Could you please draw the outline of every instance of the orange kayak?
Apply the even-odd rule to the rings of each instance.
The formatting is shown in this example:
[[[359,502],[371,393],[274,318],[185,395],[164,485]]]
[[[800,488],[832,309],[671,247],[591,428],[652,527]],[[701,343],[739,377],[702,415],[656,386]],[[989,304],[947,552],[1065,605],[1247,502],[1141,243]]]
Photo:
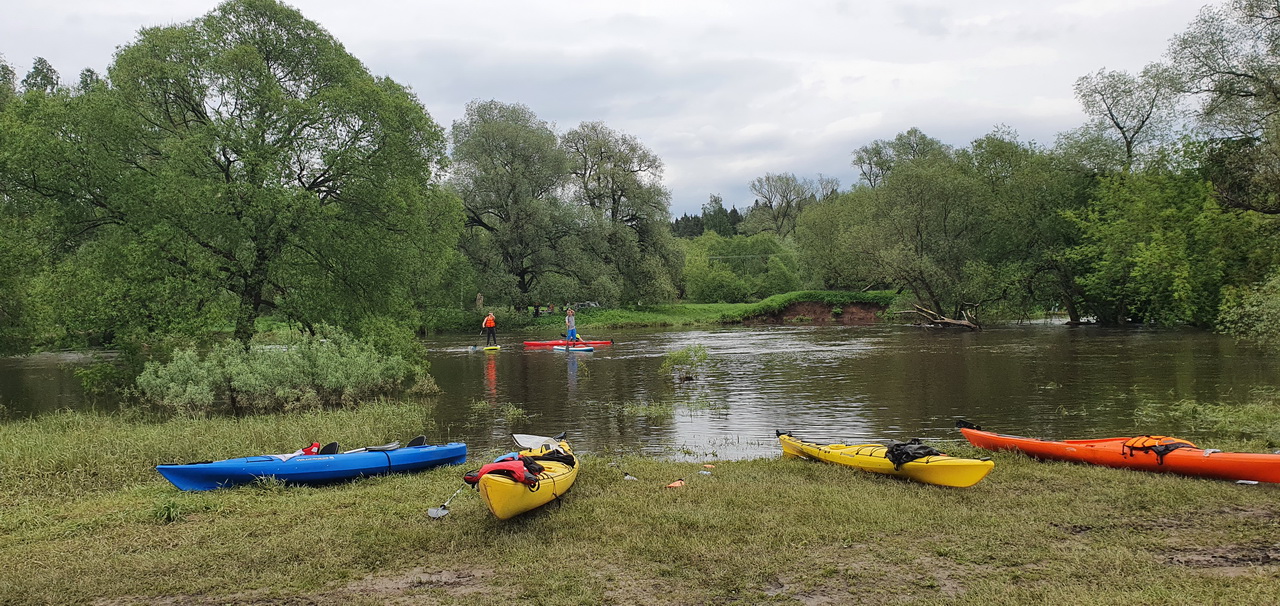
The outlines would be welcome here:
[[[1280,483],[1280,454],[1224,452],[1212,449],[1201,449],[1183,440],[1161,436],[1118,437],[1098,439],[1054,441],[993,433],[963,421],[958,421],[957,426],[968,441],[975,446],[990,450],[1013,450],[1041,459],[1089,463],[1110,467],[1219,479]]]

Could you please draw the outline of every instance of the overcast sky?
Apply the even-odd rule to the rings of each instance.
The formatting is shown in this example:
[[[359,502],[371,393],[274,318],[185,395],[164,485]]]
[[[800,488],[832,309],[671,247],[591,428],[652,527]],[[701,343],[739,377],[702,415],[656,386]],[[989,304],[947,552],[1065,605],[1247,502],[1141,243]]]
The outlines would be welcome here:
[[[791,172],[803,177],[835,176],[846,189],[857,180],[850,153],[858,147],[915,127],[951,145],[964,146],[1003,123],[1025,139],[1051,146],[1056,135],[1085,121],[1071,89],[1077,77],[1102,68],[1134,72],[1161,58],[1171,37],[1184,30],[1206,2],[1202,0],[808,0],[800,2],[749,0],[459,0],[294,0],[290,4],[328,30],[372,71],[412,87],[436,121],[447,129],[473,98],[524,104],[563,132],[585,121],[598,121],[636,137],[663,159],[674,215],[699,212],[711,193],[723,195],[727,207],[750,205],[749,181],[767,173]],[[9,0],[0,14],[0,51],[22,78],[35,56],[45,56],[69,83],[86,66],[104,73],[117,47],[131,42],[140,27],[186,22],[214,9],[213,0]]]

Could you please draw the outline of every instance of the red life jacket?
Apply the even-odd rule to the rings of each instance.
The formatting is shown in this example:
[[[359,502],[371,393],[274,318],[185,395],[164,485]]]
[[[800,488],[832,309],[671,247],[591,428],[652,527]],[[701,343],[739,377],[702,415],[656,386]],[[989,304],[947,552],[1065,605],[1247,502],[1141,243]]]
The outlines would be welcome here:
[[[486,316],[483,323],[483,327],[496,327],[496,321],[493,316]]]
[[[302,454],[307,455],[313,455],[318,454],[319,450],[321,449],[321,445],[317,442],[313,442],[311,445],[302,449]]]
[[[520,483],[532,486],[538,483],[537,476],[528,471],[523,460],[510,460],[486,464],[478,470],[465,473],[463,480],[469,484],[476,485],[483,475],[496,472],[511,478]]]

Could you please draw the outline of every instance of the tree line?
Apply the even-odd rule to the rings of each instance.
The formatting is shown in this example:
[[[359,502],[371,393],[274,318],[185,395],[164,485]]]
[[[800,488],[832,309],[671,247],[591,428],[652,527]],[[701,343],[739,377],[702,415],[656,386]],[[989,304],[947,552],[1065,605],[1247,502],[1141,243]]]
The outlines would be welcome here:
[[[699,214],[672,219],[661,159],[634,136],[589,120],[562,132],[522,104],[478,99],[447,129],[437,124],[411,90],[389,78],[374,76],[323,28],[275,0],[232,0],[188,23],[144,29],[117,52],[105,75],[86,69],[70,84],[39,57],[22,79],[0,59],[0,346],[7,350],[98,345],[146,348],[172,338],[209,341],[228,334],[245,344],[268,320],[306,327],[339,326],[380,343],[449,323],[481,293],[490,305],[517,307],[586,299],[614,305],[750,301],[799,288],[900,290],[934,313],[994,321],[1059,310],[1073,320],[1218,326],[1266,339],[1280,288],[1275,215],[1280,214],[1277,139],[1280,78],[1272,74],[1280,13],[1273,3],[1243,0],[1208,7],[1171,42],[1166,57],[1135,74],[1103,70],[1080,77],[1075,92],[1091,120],[1045,146],[1002,126],[960,148],[913,129],[850,150],[859,181],[846,189],[832,177],[769,172],[748,184],[755,201],[741,212],[713,193]]]
[[[752,186],[758,197],[731,238],[763,233],[775,235],[795,251],[802,282],[811,287],[840,289],[895,288],[910,293],[916,302],[940,314],[1010,320],[1056,309],[1075,321],[1219,327],[1256,339],[1276,339],[1280,281],[1276,215],[1280,213],[1279,78],[1270,67],[1280,58],[1280,7],[1260,0],[1233,0],[1205,7],[1188,28],[1171,39],[1166,56],[1135,74],[1104,69],[1079,77],[1074,90],[1089,120],[1047,146],[1020,139],[1015,130],[1002,126],[962,147],[950,147],[915,128],[853,149],[850,159],[859,181],[849,190],[814,187],[796,204],[781,204]],[[698,272],[691,254],[685,280],[691,284]],[[729,269],[712,260],[710,269]]]

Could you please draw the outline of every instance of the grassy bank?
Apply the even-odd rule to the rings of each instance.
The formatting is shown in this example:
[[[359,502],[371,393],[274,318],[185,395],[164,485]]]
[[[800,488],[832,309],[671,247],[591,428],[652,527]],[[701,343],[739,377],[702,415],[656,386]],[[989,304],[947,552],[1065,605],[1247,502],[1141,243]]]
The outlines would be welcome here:
[[[1280,603],[1280,489],[1030,460],[998,453],[992,476],[970,489],[944,489],[798,460],[715,461],[711,476],[699,474],[701,463],[584,454],[584,469],[573,492],[545,510],[504,523],[491,518],[472,492],[461,493],[441,521],[424,515],[459,487],[465,466],[317,488],[269,484],[205,493],[178,492],[149,468],[156,462],[287,450],[322,433],[353,443],[402,439],[425,430],[425,409],[386,402],[357,410],[236,420],[179,420],[157,423],[96,415],[66,414],[0,426],[0,452],[4,452],[0,510],[0,603],[191,603],[646,604],[867,603],[994,604],[1054,602],[1085,604]],[[955,455],[987,455],[957,442],[943,447]],[[688,481],[682,489],[663,488],[677,477]],[[624,482],[622,469],[640,479]],[[493,454],[472,452],[471,462]]]
[[[680,304],[645,306],[632,309],[584,308],[576,310],[578,330],[646,327],[668,327],[716,325],[722,323],[724,317],[745,308],[751,304],[702,304],[689,303]],[[555,329],[562,332],[564,327],[564,314],[558,312],[541,318],[531,327],[535,330]]]
[[[798,291],[772,296],[755,303],[719,303],[707,304],[689,303],[647,306],[625,309],[585,308],[576,310],[578,330],[656,327],[704,326],[739,323],[749,318],[779,313],[793,303],[815,302],[837,307],[860,303],[882,306],[890,306],[896,296],[891,292]],[[535,319],[528,329],[540,332],[559,331],[563,329],[564,315],[558,312]]]

